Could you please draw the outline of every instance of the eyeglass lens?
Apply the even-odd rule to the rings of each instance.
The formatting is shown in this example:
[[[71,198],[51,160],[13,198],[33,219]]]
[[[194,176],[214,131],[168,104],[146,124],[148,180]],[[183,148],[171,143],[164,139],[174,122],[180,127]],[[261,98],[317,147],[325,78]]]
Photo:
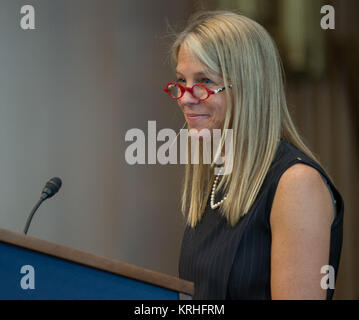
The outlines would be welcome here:
[[[194,86],[193,89],[193,95],[194,97],[199,99],[203,99],[207,98],[208,94],[208,93],[206,89],[200,86]],[[177,98],[181,97],[182,93],[181,89],[178,85],[174,84],[172,84],[168,86],[169,93],[173,98]]]

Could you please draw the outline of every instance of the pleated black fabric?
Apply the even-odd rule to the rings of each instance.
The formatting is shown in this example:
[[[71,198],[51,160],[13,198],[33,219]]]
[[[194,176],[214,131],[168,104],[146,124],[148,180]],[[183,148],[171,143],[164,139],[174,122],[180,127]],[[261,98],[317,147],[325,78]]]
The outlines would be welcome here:
[[[330,253],[329,264],[334,267],[336,277],[338,270],[342,244],[343,232],[343,222],[344,202],[339,192],[322,168],[315,162],[286,141],[281,139],[274,159],[268,172],[257,198],[249,212],[232,228],[218,210],[212,210],[208,201],[206,209],[202,218],[195,228],[187,227],[184,234],[179,265],[179,277],[194,282],[195,286],[195,292],[194,299],[243,299],[248,300],[271,299],[270,273],[271,238],[270,213],[275,193],[280,177],[288,168],[297,163],[303,163],[311,166],[318,170],[327,181],[328,185],[335,200],[336,210],[336,215],[331,228]],[[334,289],[327,289],[327,299],[332,299]],[[222,195],[218,195],[217,202],[221,199]]]

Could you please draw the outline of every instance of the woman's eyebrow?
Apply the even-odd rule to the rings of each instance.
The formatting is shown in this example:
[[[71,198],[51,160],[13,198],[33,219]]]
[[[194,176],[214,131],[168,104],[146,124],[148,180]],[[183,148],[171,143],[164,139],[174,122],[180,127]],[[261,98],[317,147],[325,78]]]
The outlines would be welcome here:
[[[201,72],[197,72],[193,74],[195,75],[193,76],[204,76],[208,77],[208,76],[212,77],[209,73]],[[176,70],[176,74],[182,75],[182,73]]]

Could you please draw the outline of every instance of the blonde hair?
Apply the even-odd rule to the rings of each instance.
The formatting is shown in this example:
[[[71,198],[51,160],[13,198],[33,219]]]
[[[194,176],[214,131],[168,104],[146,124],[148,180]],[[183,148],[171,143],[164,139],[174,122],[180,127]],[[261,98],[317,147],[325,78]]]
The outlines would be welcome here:
[[[277,49],[272,39],[263,27],[254,21],[242,15],[226,11],[210,11],[197,13],[191,17],[186,28],[178,35],[171,49],[173,61],[177,64],[178,53],[181,46],[185,46],[197,57],[212,70],[221,76],[225,86],[232,85],[232,89],[223,91],[227,96],[227,108],[224,129],[233,129],[233,169],[230,175],[225,175],[218,186],[217,192],[222,186],[227,198],[220,207],[221,212],[226,218],[229,223],[233,226],[249,211],[257,197],[266,175],[273,160],[280,140],[284,138],[315,161],[319,162],[314,155],[303,142],[292,121],[287,106],[284,88],[283,69]],[[200,221],[206,206],[213,182],[213,166],[201,164],[193,165],[187,164],[182,199],[182,212],[187,215],[187,223],[193,227]]]

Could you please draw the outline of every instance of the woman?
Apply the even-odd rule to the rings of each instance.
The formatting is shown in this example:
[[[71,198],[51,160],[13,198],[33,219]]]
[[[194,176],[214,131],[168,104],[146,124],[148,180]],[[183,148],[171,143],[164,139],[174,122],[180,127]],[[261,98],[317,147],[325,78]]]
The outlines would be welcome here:
[[[331,299],[334,292],[334,283],[338,269],[341,250],[344,206],[342,198],[330,178],[322,168],[314,155],[303,142],[295,128],[287,110],[280,59],[273,41],[263,27],[246,17],[227,11],[201,12],[192,17],[184,31],[179,34],[172,48],[173,56],[176,66],[177,82],[168,84],[165,89],[177,102],[184,114],[189,129],[233,129],[233,171],[224,176],[214,175],[214,165],[187,165],[182,202],[182,210],[188,217],[182,245],[179,269],[180,277],[195,283],[195,299]]]

